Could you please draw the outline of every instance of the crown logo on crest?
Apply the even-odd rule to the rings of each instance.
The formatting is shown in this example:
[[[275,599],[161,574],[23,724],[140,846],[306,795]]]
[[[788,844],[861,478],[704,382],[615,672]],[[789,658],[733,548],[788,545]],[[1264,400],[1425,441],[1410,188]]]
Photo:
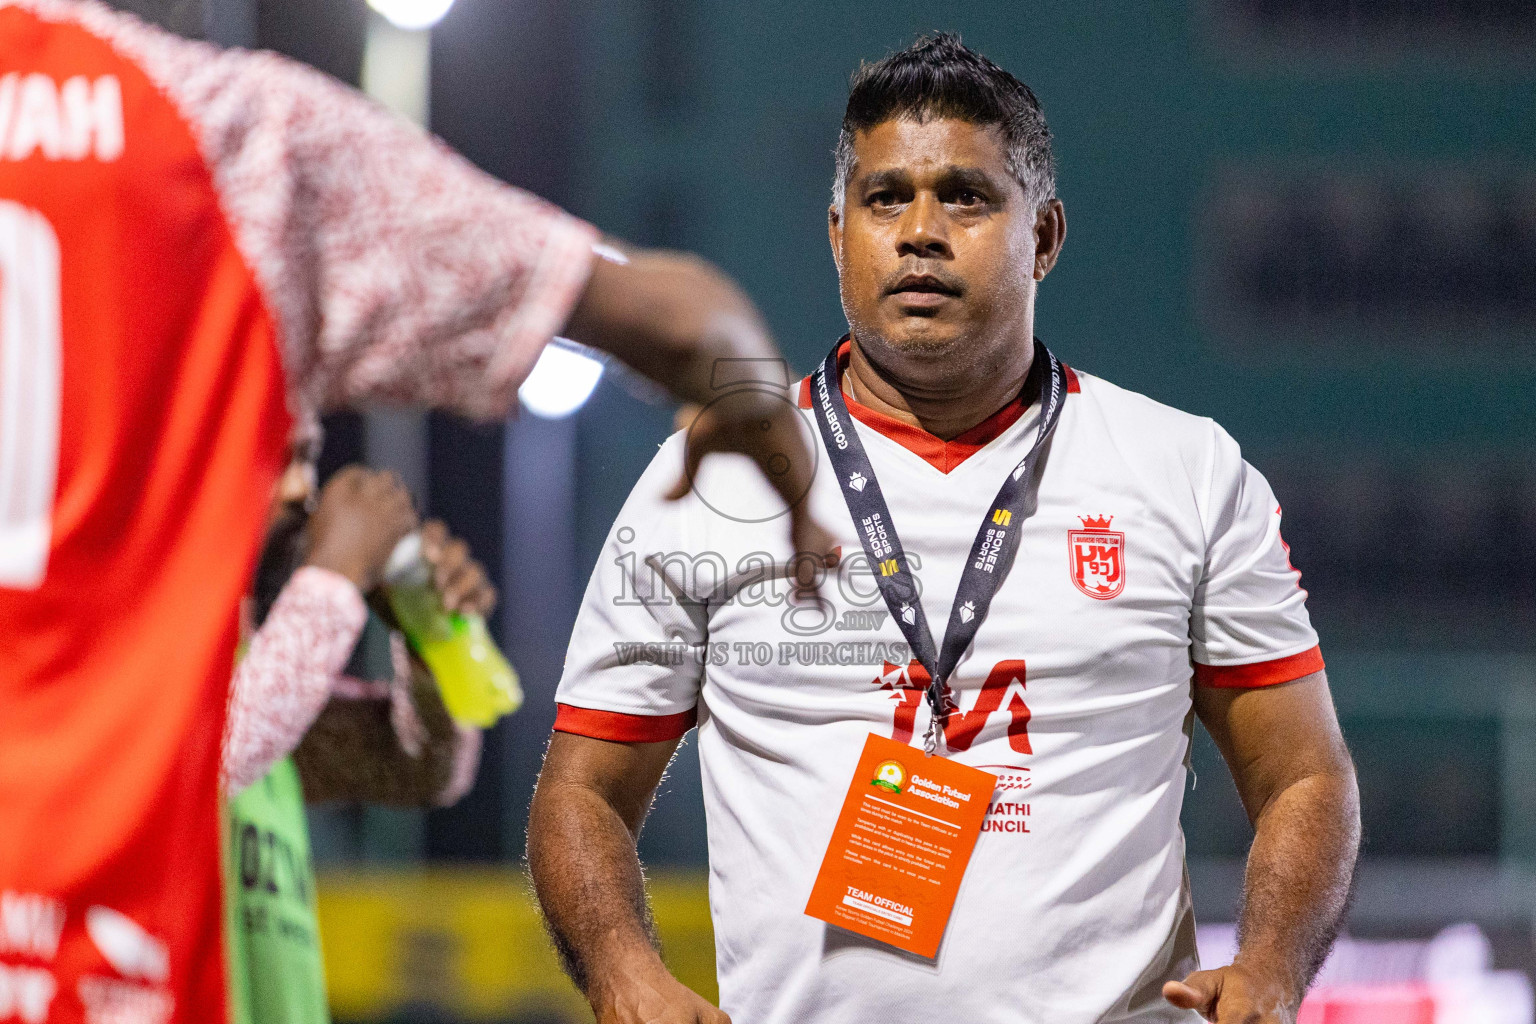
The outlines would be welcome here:
[[[1085,530],[1109,530],[1114,516],[1105,517],[1101,516],[1093,517],[1083,517],[1079,516]]]

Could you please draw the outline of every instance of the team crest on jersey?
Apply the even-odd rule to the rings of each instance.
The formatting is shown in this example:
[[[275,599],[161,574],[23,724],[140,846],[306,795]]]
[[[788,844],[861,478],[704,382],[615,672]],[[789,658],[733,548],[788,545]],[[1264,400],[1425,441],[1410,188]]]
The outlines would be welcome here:
[[[1084,529],[1069,531],[1068,542],[1069,566],[1074,584],[1086,595],[1097,600],[1108,600],[1123,592],[1125,580],[1125,533],[1110,529],[1113,517],[1079,517]]]

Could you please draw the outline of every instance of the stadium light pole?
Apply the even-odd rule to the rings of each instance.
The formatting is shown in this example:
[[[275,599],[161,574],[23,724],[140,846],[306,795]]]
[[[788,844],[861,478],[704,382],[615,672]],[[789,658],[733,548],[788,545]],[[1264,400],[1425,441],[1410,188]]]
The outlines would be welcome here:
[[[580,346],[559,338],[545,350],[518,394],[524,413],[503,430],[501,622],[505,649],[528,689],[527,706],[487,735],[482,775],[497,773],[499,781],[471,794],[463,806],[442,814],[478,813],[486,828],[499,818],[499,835],[477,840],[505,856],[521,849],[526,800],[553,717],[553,692],[582,581],[576,568],[576,494],[577,412],[593,394],[605,367]],[[431,28],[448,10],[453,0],[368,0],[371,10],[360,84],[377,101],[430,128]],[[419,497],[428,499],[430,442],[425,417],[396,410],[373,410],[366,416],[365,451],[370,465],[396,470]],[[389,860],[409,859],[427,848],[429,842],[423,816],[415,815],[415,828],[405,815],[370,808],[365,812],[364,847]]]
[[[366,36],[360,83],[364,91],[381,104],[424,128],[429,127],[431,92],[431,29],[451,7],[454,0],[368,0],[371,9]],[[376,408],[365,413],[364,451],[367,464],[377,469],[390,469],[398,474],[424,509],[429,499],[429,439],[426,413],[415,410]],[[421,858],[425,842],[425,817],[422,811],[364,807],[361,812],[363,848],[370,858],[412,862]]]
[[[431,29],[448,11],[455,0],[367,0],[372,9],[366,37],[361,78],[363,90],[386,107],[424,127],[429,127],[431,90]],[[366,414],[365,450],[368,463],[375,468],[395,470],[421,503],[428,498],[428,442],[426,414],[413,410],[375,409]]]

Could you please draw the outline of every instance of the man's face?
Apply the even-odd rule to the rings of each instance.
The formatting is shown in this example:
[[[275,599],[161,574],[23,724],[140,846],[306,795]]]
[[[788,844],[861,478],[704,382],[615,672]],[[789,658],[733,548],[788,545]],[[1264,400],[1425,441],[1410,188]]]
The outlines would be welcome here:
[[[255,602],[253,626],[262,621],[290,576],[303,562],[306,545],[305,531],[311,506],[317,495],[317,446],[308,442],[294,442],[290,447],[288,463],[274,486],[269,505],[267,531],[252,587]]]
[[[1059,214],[1059,203],[1038,215],[1006,167],[1002,137],[996,128],[947,118],[918,121],[904,117],[882,123],[854,137],[855,162],[847,186],[843,211],[830,210],[829,235],[839,270],[843,306],[853,333],[867,353],[905,360],[956,359],[971,365],[997,345],[1030,345],[1035,282],[1049,270],[1059,244],[1049,229],[1041,239],[1045,258],[1037,261],[1037,221]]]
[[[295,441],[290,446],[287,465],[275,484],[269,508],[268,519],[269,530],[275,527],[286,517],[306,511],[317,495],[318,490],[317,469],[318,453],[314,444],[304,441]]]

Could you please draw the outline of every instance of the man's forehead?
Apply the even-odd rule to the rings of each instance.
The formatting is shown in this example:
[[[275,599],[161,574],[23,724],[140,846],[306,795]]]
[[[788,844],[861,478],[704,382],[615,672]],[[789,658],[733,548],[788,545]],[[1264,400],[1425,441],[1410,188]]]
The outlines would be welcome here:
[[[998,126],[980,124],[952,118],[930,118],[922,120],[903,116],[854,133],[854,172],[856,176],[895,171],[924,176],[949,173],[959,170],[979,171],[992,176],[1007,176],[1006,149]]]

